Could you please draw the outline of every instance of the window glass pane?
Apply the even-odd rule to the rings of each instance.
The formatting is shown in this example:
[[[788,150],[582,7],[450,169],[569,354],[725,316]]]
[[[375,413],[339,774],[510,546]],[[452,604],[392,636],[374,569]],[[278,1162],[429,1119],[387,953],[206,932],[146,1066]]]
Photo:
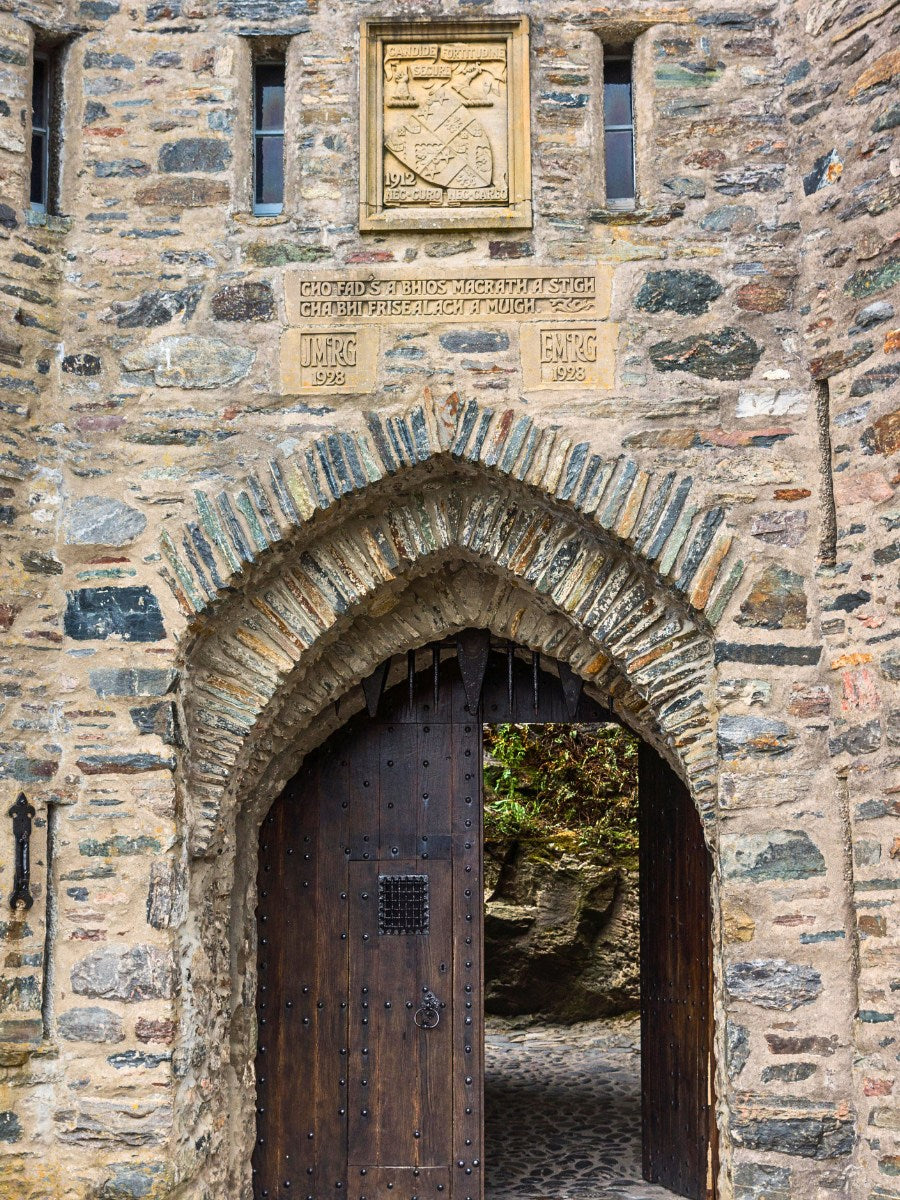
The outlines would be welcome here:
[[[629,61],[607,60],[604,65],[604,122],[606,126],[627,125],[632,124],[631,92],[631,65]]]
[[[46,128],[47,122],[48,92],[48,64],[44,58],[35,58],[33,64],[32,95],[32,125],[39,128]]]
[[[633,154],[633,133],[629,130],[607,131],[606,136],[605,158],[606,170],[606,195],[608,200],[623,199],[631,199],[635,196]]]
[[[47,199],[46,192],[45,159],[45,135],[39,133],[32,135],[31,146],[30,185],[30,204],[45,208]]]
[[[255,205],[280,205],[283,201],[283,185],[284,181],[283,162],[283,137],[270,135],[256,138],[255,187]]]
[[[277,64],[256,66],[256,126],[257,130],[272,129],[282,129],[284,122],[284,90],[285,70],[283,65]]]

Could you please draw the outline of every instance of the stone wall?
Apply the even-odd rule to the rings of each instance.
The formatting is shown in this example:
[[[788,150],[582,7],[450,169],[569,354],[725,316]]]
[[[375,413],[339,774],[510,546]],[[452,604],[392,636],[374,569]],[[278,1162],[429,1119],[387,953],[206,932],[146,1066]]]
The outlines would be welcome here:
[[[395,5],[390,18],[530,14],[533,229],[358,232],[358,22],[386,15],[373,4],[287,0],[74,0],[69,5],[0,5],[0,292],[2,745],[3,810],[23,787],[35,808],[33,908],[4,915],[0,1014],[0,1196],[24,1200],[246,1197],[253,1108],[255,822],[307,749],[361,703],[358,681],[384,657],[472,623],[567,661],[691,781],[716,860],[716,996],[723,1197],[898,1196],[897,1065],[897,508],[896,149],[898,9],[879,0],[679,6],[628,0],[614,8],[574,2]],[[604,353],[591,387],[533,387],[523,372],[524,323],[501,317],[372,321],[364,390],[305,390],[281,372],[280,343],[299,336],[298,298],[309,279],[482,277],[499,268],[508,277],[591,276],[598,284],[590,319]],[[28,62],[34,29],[67,42],[63,218],[38,222],[25,212]],[[289,127],[285,216],[249,215],[249,65],[255,37],[287,46]],[[637,37],[639,208],[625,215],[603,208],[599,165],[600,38]],[[12,890],[11,829],[0,840],[1,888]]]

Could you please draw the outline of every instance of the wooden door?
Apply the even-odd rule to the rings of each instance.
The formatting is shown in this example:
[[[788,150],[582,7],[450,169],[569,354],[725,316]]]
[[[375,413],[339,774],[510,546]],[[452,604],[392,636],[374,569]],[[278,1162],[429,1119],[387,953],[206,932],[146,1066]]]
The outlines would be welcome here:
[[[481,729],[479,711],[469,712],[456,661],[437,659],[434,672],[415,675],[382,697],[376,718],[358,716],[314,754],[274,805],[260,832],[258,913],[258,1115],[253,1169],[255,1197],[377,1200],[480,1200],[483,1128]]]
[[[261,829],[258,883],[258,971],[257,1138],[253,1159],[254,1197],[316,1200],[481,1200],[483,1193],[482,721],[605,721],[612,715],[582,694],[580,681],[560,665],[550,674],[539,657],[494,647],[484,632],[469,631],[453,643],[436,646],[409,662],[406,682],[379,696],[389,663],[366,684],[368,708],[313,753],[273,806]],[[706,1198],[715,1132],[710,1101],[712,1020],[709,991],[709,861],[697,815],[687,791],[661,759],[641,744],[641,936],[644,1175],[690,1198]]]
[[[639,749],[640,820],[641,992],[641,1030],[643,1177],[692,1200],[705,1200],[714,1194],[716,1165],[714,1108],[712,1101],[712,1034],[710,940],[710,859],[698,814],[687,788],[652,748],[642,742]]]

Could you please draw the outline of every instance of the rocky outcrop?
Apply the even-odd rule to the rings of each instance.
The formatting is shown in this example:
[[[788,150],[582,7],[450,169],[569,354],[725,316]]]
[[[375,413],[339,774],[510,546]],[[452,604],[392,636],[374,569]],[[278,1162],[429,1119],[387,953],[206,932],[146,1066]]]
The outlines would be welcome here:
[[[537,1014],[563,1021],[584,1020],[634,1010],[639,1002],[638,872],[635,865],[610,865],[566,842],[513,841],[487,842],[485,856],[485,1008],[488,1013],[507,1015]]]

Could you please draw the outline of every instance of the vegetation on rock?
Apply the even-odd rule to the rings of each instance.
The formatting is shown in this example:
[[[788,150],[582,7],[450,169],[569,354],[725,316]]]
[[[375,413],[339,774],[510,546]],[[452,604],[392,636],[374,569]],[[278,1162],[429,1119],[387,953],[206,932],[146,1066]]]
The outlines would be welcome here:
[[[485,841],[514,841],[584,853],[595,860],[634,866],[638,845],[637,739],[620,726],[564,723],[552,724],[498,724],[485,728]]]

